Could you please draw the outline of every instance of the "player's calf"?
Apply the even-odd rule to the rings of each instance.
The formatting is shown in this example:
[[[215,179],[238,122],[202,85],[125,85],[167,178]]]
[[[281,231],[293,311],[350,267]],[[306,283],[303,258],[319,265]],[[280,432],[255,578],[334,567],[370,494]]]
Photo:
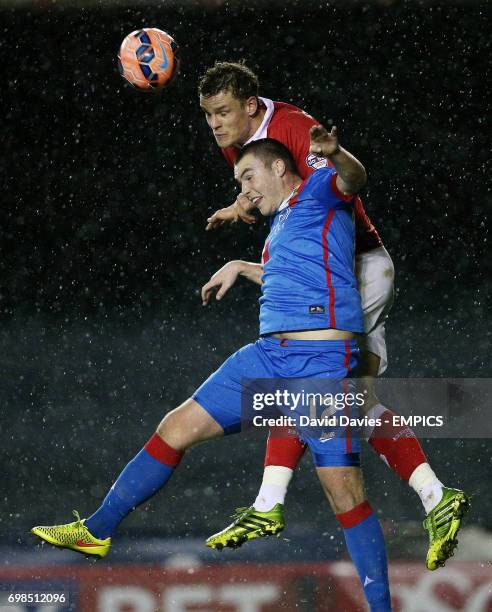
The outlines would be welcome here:
[[[391,606],[385,545],[382,531],[379,522],[365,496],[360,468],[352,466],[318,467],[317,472],[328,499],[343,529],[348,551],[357,570],[362,587],[371,610],[382,612],[391,612]]]
[[[82,552],[87,555],[103,557],[108,554],[111,543],[111,539],[119,524],[131,511],[151,497],[166,484],[179,464],[186,448],[199,441],[222,434],[222,428],[194,401],[190,399],[164,418],[159,427],[136,456],[128,463],[108,492],[101,505],[88,519],[81,520],[77,514],[77,521],[63,525],[33,527],[32,532],[43,540],[56,546]]]
[[[33,527],[32,532],[43,540],[57,547],[70,549],[89,555],[103,557],[108,554],[111,543],[111,539],[119,524],[132,510],[151,497],[165,485],[179,464],[183,454],[170,446],[155,432],[141,450],[126,466],[108,492],[101,505],[88,519],[81,520],[77,513],[77,521],[62,525]]]

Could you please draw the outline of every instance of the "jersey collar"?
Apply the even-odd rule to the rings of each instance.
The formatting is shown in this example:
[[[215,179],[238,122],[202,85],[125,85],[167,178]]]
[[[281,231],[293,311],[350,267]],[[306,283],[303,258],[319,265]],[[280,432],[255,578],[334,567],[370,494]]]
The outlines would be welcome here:
[[[243,146],[247,145],[251,142],[261,139],[266,138],[267,136],[268,127],[271,121],[273,115],[274,109],[274,104],[272,100],[261,97],[257,97],[266,107],[266,111],[262,122],[256,132],[245,142]]]
[[[294,188],[287,198],[283,201],[277,210],[277,212],[278,212],[286,208],[290,205],[291,200],[302,190],[305,181],[302,181],[298,186]]]

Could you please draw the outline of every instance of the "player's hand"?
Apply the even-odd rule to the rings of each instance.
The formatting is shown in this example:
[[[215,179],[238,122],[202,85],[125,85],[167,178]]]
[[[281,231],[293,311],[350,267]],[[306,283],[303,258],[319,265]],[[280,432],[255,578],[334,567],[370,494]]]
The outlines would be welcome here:
[[[237,198],[235,203],[240,220],[248,224],[256,223],[257,219],[251,212],[256,207],[246,195],[239,194]]]
[[[337,129],[334,125],[329,133],[322,125],[312,126],[310,130],[310,153],[320,157],[329,157],[335,154],[341,149],[338,141]]]
[[[218,210],[210,217],[207,220],[206,231],[217,228],[226,223],[235,223],[241,220],[246,223],[249,224],[255,223],[257,219],[250,212],[254,206],[246,196],[240,194],[232,205]]]
[[[237,261],[230,261],[213,275],[207,283],[201,288],[202,306],[207,305],[214,290],[217,290],[216,296],[216,300],[220,300],[235,283],[240,272],[241,262]]]

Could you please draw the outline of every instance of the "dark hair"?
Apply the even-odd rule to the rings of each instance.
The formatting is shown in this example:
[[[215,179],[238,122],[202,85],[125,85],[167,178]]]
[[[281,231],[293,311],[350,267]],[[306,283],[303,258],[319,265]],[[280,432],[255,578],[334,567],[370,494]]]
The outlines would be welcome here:
[[[264,162],[265,166],[269,167],[275,160],[280,159],[284,161],[287,171],[294,174],[298,174],[298,172],[294,158],[292,154],[288,148],[280,142],[274,139],[268,138],[252,141],[241,148],[234,163],[238,164],[247,154],[251,154],[259,158]]]
[[[212,68],[211,66],[199,80],[198,91],[199,95],[206,97],[212,96],[224,91],[231,92],[234,97],[241,100],[245,100],[252,96],[258,96],[259,86],[259,81],[257,76],[244,63],[226,62],[216,62]]]

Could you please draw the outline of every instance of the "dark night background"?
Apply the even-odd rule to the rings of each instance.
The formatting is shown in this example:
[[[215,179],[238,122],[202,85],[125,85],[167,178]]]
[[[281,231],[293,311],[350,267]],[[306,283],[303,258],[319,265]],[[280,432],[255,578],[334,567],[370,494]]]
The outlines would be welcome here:
[[[196,91],[197,77],[216,60],[245,60],[260,76],[263,96],[298,104],[325,124],[337,124],[342,143],[365,163],[370,177],[362,200],[395,262],[397,297],[388,325],[389,377],[490,377],[490,264],[487,226],[490,203],[486,125],[490,92],[486,84],[489,24],[484,4],[399,3],[331,5],[311,4],[188,7],[0,9],[2,66],[0,301],[2,456],[2,523],[9,526],[7,538],[31,544],[27,532],[32,524],[68,522],[73,507],[88,515],[125,464],[143,445],[164,413],[184,400],[231,352],[257,337],[257,290],[242,281],[222,303],[202,308],[198,291],[213,272],[230,259],[259,260],[266,224],[204,233],[207,215],[232,201],[236,188],[199,109]],[[263,450],[259,439],[235,437],[193,449],[167,490],[129,518],[120,531],[124,536],[205,536],[224,526],[234,507],[251,502],[262,472]],[[129,88],[117,73],[115,57],[123,36],[142,26],[159,27],[172,33],[181,45],[182,73],[172,89],[146,95]],[[470,521],[492,529],[490,479],[492,444],[485,440],[425,441],[433,468],[447,485],[463,487],[476,496]],[[418,498],[367,451],[364,458],[369,496],[390,531],[424,517]],[[332,533],[338,532],[306,456],[291,489],[287,507],[291,555],[313,523]],[[424,542],[415,554],[425,554]]]

